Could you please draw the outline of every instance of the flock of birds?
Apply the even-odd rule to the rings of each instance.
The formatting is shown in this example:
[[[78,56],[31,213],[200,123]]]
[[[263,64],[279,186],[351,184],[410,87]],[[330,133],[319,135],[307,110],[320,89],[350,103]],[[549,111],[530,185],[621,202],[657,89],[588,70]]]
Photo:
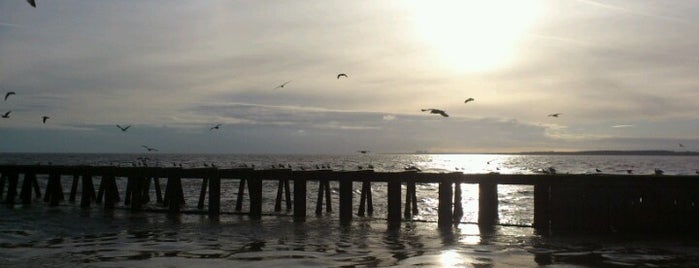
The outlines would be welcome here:
[[[12,91],[6,92],[6,93],[3,101],[7,101],[10,96],[16,95],[16,92]],[[5,119],[9,119],[12,112],[13,111],[9,110],[8,111],[1,115],[0,116],[1,117]],[[44,123],[44,125],[49,118],[50,120],[50,117],[45,115],[41,115],[42,123]]]

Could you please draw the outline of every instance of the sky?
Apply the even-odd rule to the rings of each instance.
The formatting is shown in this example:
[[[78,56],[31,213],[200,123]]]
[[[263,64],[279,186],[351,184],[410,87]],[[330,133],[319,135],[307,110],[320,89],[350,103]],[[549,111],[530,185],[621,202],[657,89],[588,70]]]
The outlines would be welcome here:
[[[144,152],[142,145],[157,148],[160,153],[302,153],[352,154],[365,149],[375,153],[448,152],[493,153],[502,152],[600,150],[656,150],[699,151],[699,34],[699,1],[573,0],[336,1],[332,0],[304,1],[166,0],[41,1],[33,8],[24,0],[0,1],[0,93],[16,92],[0,103],[0,114],[11,111],[9,118],[0,118],[0,152],[64,152],[127,153]],[[449,117],[420,111],[429,108],[445,110]],[[122,132],[116,125],[132,127]],[[40,117],[50,116],[44,125]]]

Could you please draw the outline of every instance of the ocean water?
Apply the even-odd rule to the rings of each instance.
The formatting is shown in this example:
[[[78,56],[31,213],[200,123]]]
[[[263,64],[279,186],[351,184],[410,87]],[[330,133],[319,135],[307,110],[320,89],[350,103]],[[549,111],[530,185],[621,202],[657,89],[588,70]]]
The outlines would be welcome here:
[[[289,211],[274,212],[273,206],[277,182],[265,181],[262,220],[251,220],[246,216],[233,213],[238,182],[226,179],[222,183],[222,215],[217,221],[196,213],[171,214],[156,212],[132,212],[123,207],[110,211],[94,206],[88,210],[66,201],[57,207],[49,207],[38,200],[28,206],[0,207],[0,267],[279,267],[373,267],[396,266],[460,267],[696,267],[699,263],[699,237],[681,236],[610,234],[540,235],[531,227],[533,216],[533,189],[529,186],[499,186],[499,225],[487,229],[476,226],[478,211],[478,185],[462,184],[464,215],[459,225],[451,229],[437,229],[437,184],[418,184],[417,194],[420,213],[397,228],[388,228],[386,222],[385,185],[373,184],[375,212],[369,217],[355,217],[350,225],[339,224],[336,191],[333,195],[334,212],[314,216],[316,185],[309,182],[308,216],[305,222],[294,222]],[[493,172],[508,174],[535,174],[552,166],[560,173],[585,174],[600,169],[605,173],[626,174],[629,169],[635,174],[652,174],[657,167],[669,175],[693,175],[699,167],[699,156],[654,156],[488,155],[414,155],[404,154],[310,155],[210,155],[158,154],[0,154],[0,164],[107,165],[129,166],[134,165],[199,167],[210,165],[225,168],[246,165],[261,169],[282,165],[297,169],[329,167],[334,170],[355,170],[372,167],[377,171],[400,171],[409,166],[416,166],[424,172],[460,172],[478,174]],[[184,180],[186,202],[185,211],[195,213],[201,180]],[[354,201],[358,203],[360,187],[356,184]],[[66,177],[63,182],[67,194],[71,180]],[[125,180],[120,179],[118,183],[123,192]],[[44,190],[46,178],[38,178]],[[338,185],[331,184],[335,192]]]

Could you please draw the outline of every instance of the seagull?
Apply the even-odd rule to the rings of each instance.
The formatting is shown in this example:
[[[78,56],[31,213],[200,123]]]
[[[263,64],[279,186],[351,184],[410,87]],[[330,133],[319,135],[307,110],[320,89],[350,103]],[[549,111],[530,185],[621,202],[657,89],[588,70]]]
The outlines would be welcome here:
[[[9,116],[11,112],[12,111],[9,111],[7,112],[0,117],[4,118],[9,118]]]
[[[13,91],[9,91],[11,92],[7,92],[4,99],[6,101],[10,95],[14,95],[17,94]]]
[[[654,174],[657,175],[663,175],[664,173],[664,171],[660,169],[656,168],[654,171]]]
[[[475,99],[473,98],[469,98],[465,100],[464,103],[469,103],[467,102],[475,101]]]
[[[365,154],[371,151],[365,150],[358,150],[360,151],[356,151],[362,154]]]
[[[117,124],[116,126],[122,131],[125,132],[132,126],[130,125],[129,125],[125,127],[123,127]]]
[[[159,151],[155,148],[149,147],[145,145],[143,145],[141,146],[149,151],[149,152],[154,151]]]
[[[679,147],[683,147],[685,146],[681,143],[678,143]]]
[[[563,113],[555,113],[553,114],[549,114],[548,117],[558,117]]]
[[[344,77],[348,78],[348,75],[344,73],[341,73],[337,75],[337,79],[340,79],[340,77]]]
[[[218,124],[214,126],[209,129],[210,131],[216,129],[220,129],[218,128],[222,125],[220,124]]]
[[[291,80],[286,82],[285,82],[282,84],[276,87],[275,88],[275,89],[280,88],[284,88],[285,86],[286,85],[291,82]]]
[[[420,110],[424,112],[426,111],[430,111],[431,114],[439,114],[444,117],[449,117],[449,116],[446,112],[442,110],[429,108],[430,109],[422,109]]]
[[[50,117],[48,116],[42,116],[42,120],[44,124],[45,124],[48,119],[50,119]]]
[[[36,5],[35,0],[27,0],[27,1],[32,7],[36,8]]]
[[[599,173],[600,173],[602,172],[603,171],[598,168],[596,168],[596,172]]]

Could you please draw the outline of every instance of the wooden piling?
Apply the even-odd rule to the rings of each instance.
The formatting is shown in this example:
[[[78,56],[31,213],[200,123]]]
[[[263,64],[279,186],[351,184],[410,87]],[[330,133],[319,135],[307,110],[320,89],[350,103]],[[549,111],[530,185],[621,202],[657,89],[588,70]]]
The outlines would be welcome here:
[[[118,197],[119,195],[116,182],[116,178],[110,174],[102,177],[101,186],[103,190],[104,204],[104,209],[114,209],[119,199]]]
[[[538,183],[534,185],[534,227],[539,230],[544,234],[548,233],[548,230],[550,226],[550,211],[549,207],[550,189],[550,185],[547,183]]]
[[[352,178],[344,176],[340,178],[339,185],[340,196],[339,211],[340,220],[341,224],[348,224],[351,222],[353,213],[352,209],[353,183]]]
[[[64,199],[62,186],[61,181],[61,175],[58,173],[51,173],[48,180],[46,193],[44,201],[49,202],[49,206],[58,206],[59,202]]]
[[[4,173],[0,174],[0,199],[2,199],[4,195],[5,187],[5,183],[7,179],[6,180],[7,174],[7,172],[2,172]]]
[[[479,213],[478,224],[484,226],[493,225],[497,223],[498,219],[498,197],[497,184],[493,182],[489,181],[482,181],[479,185]]]
[[[412,219],[412,216],[417,214],[418,210],[417,208],[416,191],[416,187],[414,179],[411,176],[406,179],[406,191],[405,195],[406,197],[405,201],[404,216],[405,219]]]
[[[209,178],[205,177],[203,179],[202,177],[202,182],[200,190],[200,195],[199,199],[198,206],[197,206],[200,210],[204,208],[206,192],[209,185]]]
[[[15,172],[11,172],[13,173],[8,174],[7,178],[8,180],[8,188],[7,190],[6,201],[5,201],[8,206],[12,206],[15,204],[15,200],[17,195],[18,178],[19,174]]]
[[[90,174],[84,174],[82,177],[82,185],[81,206],[83,208],[89,208],[92,201],[96,199],[93,182],[92,181],[92,175]]]
[[[397,176],[388,177],[387,186],[387,220],[390,228],[391,227],[399,226],[401,222],[401,189],[402,179],[406,175],[401,173]]]
[[[240,179],[239,185],[239,189],[237,195],[235,211],[239,212],[242,210],[244,197],[244,191],[246,182],[246,178],[244,177]]]
[[[362,185],[360,199],[360,203],[357,216],[365,216],[365,211],[369,215],[373,215],[373,207],[372,196],[371,183],[369,180],[365,179],[362,181]]]
[[[214,218],[218,218],[220,214],[221,190],[221,179],[216,169],[212,169],[207,172],[209,184],[209,194],[208,213],[209,217]]]
[[[461,187],[461,183],[457,181],[456,181],[454,185],[454,199],[453,203],[454,205],[453,218],[453,222],[455,225],[459,225],[463,216],[462,193]]]
[[[184,198],[181,181],[181,177],[177,174],[171,174],[168,178],[166,193],[166,203],[169,209],[169,211],[174,213],[179,212],[184,204]]]
[[[80,175],[76,174],[73,175],[73,180],[71,186],[71,190],[69,196],[69,202],[74,203],[76,199],[76,195],[79,181],[80,177]]]
[[[153,179],[153,183],[155,187],[156,197],[156,202],[160,204],[164,203],[163,202],[163,198],[161,190],[160,182],[158,177],[154,177]]]
[[[250,200],[250,208],[249,217],[253,219],[260,219],[262,215],[262,178],[256,174],[248,179],[248,188]]]
[[[316,215],[322,215],[323,198],[324,194],[325,185],[322,181],[318,181],[318,195],[316,203],[316,209],[315,211]]]
[[[438,188],[438,197],[439,201],[438,208],[438,226],[441,228],[447,227],[451,227],[453,223],[453,186],[454,182],[450,178],[445,176],[440,180]]]
[[[34,173],[25,173],[23,182],[20,194],[20,198],[22,199],[22,203],[25,204],[30,204],[32,199],[32,185],[34,181],[36,178],[36,174]]]
[[[294,213],[294,221],[301,222],[305,221],[306,215],[306,207],[307,179],[301,176],[294,178],[294,203],[293,207]]]

